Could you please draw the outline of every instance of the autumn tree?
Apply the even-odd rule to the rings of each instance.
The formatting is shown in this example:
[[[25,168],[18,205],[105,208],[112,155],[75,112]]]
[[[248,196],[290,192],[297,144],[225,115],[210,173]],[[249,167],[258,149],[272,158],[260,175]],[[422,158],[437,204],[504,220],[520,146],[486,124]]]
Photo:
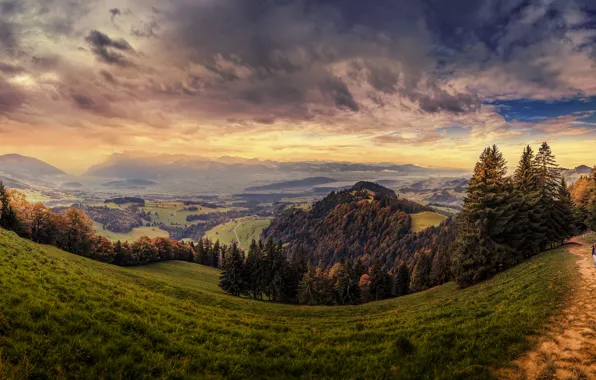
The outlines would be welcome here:
[[[19,222],[15,211],[11,205],[11,200],[9,192],[6,188],[2,182],[0,182],[0,227],[8,230],[17,231],[19,228]]]
[[[62,239],[63,248],[67,251],[76,254],[84,256],[89,256],[92,251],[92,238],[94,234],[93,222],[80,208],[70,207],[66,212],[64,221],[65,223],[65,229],[63,230]]]

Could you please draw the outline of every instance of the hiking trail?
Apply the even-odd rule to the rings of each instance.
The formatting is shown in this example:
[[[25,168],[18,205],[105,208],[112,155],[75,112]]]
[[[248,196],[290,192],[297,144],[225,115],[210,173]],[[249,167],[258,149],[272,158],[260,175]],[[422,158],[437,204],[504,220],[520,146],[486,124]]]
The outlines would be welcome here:
[[[581,237],[575,237],[569,241],[569,252],[578,258],[577,265],[579,277],[568,305],[563,311],[560,317],[552,324],[533,350],[526,353],[513,362],[514,367],[501,372],[499,377],[510,379],[596,379],[596,271],[590,250],[590,245],[583,241]]]

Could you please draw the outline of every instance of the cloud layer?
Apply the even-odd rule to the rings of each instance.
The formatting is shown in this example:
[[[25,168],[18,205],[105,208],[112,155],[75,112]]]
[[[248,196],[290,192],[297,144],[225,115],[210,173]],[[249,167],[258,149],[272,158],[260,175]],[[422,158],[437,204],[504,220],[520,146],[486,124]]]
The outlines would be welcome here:
[[[345,146],[359,146],[371,151],[371,157],[401,160],[417,158],[414,148],[429,147],[443,157],[452,152],[473,151],[490,142],[519,145],[534,139],[581,137],[585,140],[595,140],[593,124],[585,123],[586,114],[575,113],[532,121],[507,118],[500,102],[528,99],[549,102],[596,97],[596,1],[532,0],[430,1],[380,0],[369,2],[353,0],[213,0],[164,2],[148,0],[0,0],[0,137],[12,148],[42,132],[75,136],[103,153],[129,149],[175,149],[195,153],[236,153],[241,155],[298,158],[349,159],[355,152]],[[237,144],[250,138],[253,145]],[[390,155],[391,149],[404,153]]]

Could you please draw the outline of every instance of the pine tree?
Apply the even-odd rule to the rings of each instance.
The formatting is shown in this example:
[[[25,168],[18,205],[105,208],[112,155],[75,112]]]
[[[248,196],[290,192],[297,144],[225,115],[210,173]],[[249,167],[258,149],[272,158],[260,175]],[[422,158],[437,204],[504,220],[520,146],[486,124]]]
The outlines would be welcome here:
[[[473,176],[470,180],[464,202],[463,209],[458,218],[458,225],[459,229],[457,247],[453,259],[453,269],[456,280],[460,286],[467,286],[488,278],[517,260],[516,253],[508,244],[509,224],[516,211],[512,210],[511,195],[505,185],[506,163],[496,146],[485,148],[475,168]]]
[[[225,253],[222,267],[222,271],[220,275],[220,281],[219,286],[225,291],[233,295],[238,296],[242,294],[244,290],[243,275],[244,270],[243,266],[244,266],[242,255],[236,244],[234,242]]]
[[[224,256],[220,253],[224,252],[225,254],[225,250],[222,250],[221,246],[220,245],[219,238],[214,244],[212,248],[211,249],[211,265],[215,268],[219,268],[220,266],[220,256]]]
[[[197,243],[195,247],[195,248],[197,255],[197,262],[202,265],[210,265],[210,261],[211,259],[208,252],[205,244],[203,238],[201,238]]]
[[[451,259],[447,251],[437,251],[434,256],[432,262],[430,276],[431,286],[436,285],[441,285],[449,281],[451,277]]]
[[[294,254],[291,260],[285,260],[286,263],[284,273],[283,295],[284,297],[283,301],[290,303],[299,303],[299,296],[298,292],[300,283],[305,273],[308,269],[307,263],[304,255],[300,255]]]
[[[537,177],[539,189],[541,208],[546,211],[543,216],[545,221],[545,236],[540,245],[540,252],[556,243],[560,242],[564,238],[561,234],[562,228],[560,224],[561,222],[556,214],[555,202],[559,187],[560,180],[560,176],[557,163],[549,145],[545,141],[541,146],[538,153],[535,158],[535,162],[537,169]]]
[[[348,276],[347,295],[347,303],[352,304],[356,304],[360,302],[360,291],[358,283],[360,277],[360,273],[358,271],[358,267],[348,260],[344,264],[344,269]]]
[[[560,244],[563,244],[565,240],[578,234],[579,232],[578,228],[579,222],[575,215],[574,205],[564,177],[561,177],[561,181],[559,185],[557,200],[555,204],[555,211],[561,227],[561,239]]]
[[[307,271],[300,282],[298,289],[299,304],[314,305],[320,304],[320,299],[317,288],[317,279],[315,267],[314,268],[309,261]]]
[[[119,240],[115,243],[114,250],[115,256],[114,260],[114,264],[121,266],[125,264],[126,260],[125,253],[122,244],[120,240]]]
[[[258,299],[262,298],[262,291],[263,254],[255,240],[253,238],[247,255],[245,267],[245,280],[248,285],[248,292],[254,299]]]
[[[546,211],[541,202],[540,188],[536,162],[532,148],[528,145],[524,150],[517,168],[514,175],[514,192],[519,201],[518,212],[515,217],[516,227],[518,231],[522,234],[522,240],[517,248],[527,258],[539,252],[546,233],[545,218]]]
[[[411,289],[415,292],[423,291],[429,288],[429,283],[432,265],[432,262],[430,258],[429,253],[425,252],[421,252],[412,272],[411,280],[410,285]]]
[[[407,264],[403,263],[399,266],[394,283],[394,292],[395,296],[401,296],[409,294],[410,278],[410,274]]]
[[[276,245],[271,239],[266,245],[269,268],[268,266],[268,287],[271,300],[276,301],[282,301],[284,297],[284,285],[285,259],[283,255],[283,247],[280,243]]]
[[[373,300],[378,300],[386,298],[390,296],[392,288],[391,279],[386,269],[384,268],[379,260],[375,258],[369,270],[368,276],[369,275],[370,286],[369,293]]]

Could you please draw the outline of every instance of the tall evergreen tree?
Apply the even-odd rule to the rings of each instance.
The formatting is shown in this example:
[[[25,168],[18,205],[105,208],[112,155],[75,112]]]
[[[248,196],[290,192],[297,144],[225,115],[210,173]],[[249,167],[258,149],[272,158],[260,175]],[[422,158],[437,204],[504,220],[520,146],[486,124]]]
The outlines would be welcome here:
[[[221,244],[220,246],[219,238],[213,245],[211,248],[211,265],[215,268],[219,268],[220,266],[220,256],[224,256],[220,253],[225,251],[221,249]],[[207,250],[209,247],[204,248]]]
[[[541,146],[535,158],[535,162],[539,189],[541,208],[545,211],[543,216],[545,223],[545,236],[540,245],[540,252],[556,243],[560,242],[563,238],[561,234],[562,228],[559,219],[556,214],[555,202],[558,194],[560,179],[560,173],[554,156],[549,145],[545,141]]]
[[[370,286],[369,293],[373,300],[378,300],[386,298],[390,296],[392,288],[391,278],[386,270],[378,259],[374,259],[369,271],[368,275],[369,275]]]
[[[527,258],[539,252],[546,233],[546,228],[545,224],[546,212],[541,201],[540,186],[538,180],[537,166],[532,148],[528,145],[524,150],[513,178],[515,195],[520,202],[515,220],[517,224],[516,228],[522,235],[522,240],[517,248]]]
[[[256,299],[261,299],[263,290],[262,288],[263,282],[263,253],[254,239],[253,239],[247,255],[245,267],[245,280],[248,284],[248,291],[249,295]]]
[[[508,245],[509,223],[516,211],[511,209],[511,197],[505,184],[506,162],[495,145],[485,149],[475,167],[473,175],[469,183],[462,211],[458,219],[459,226],[458,241],[458,246],[453,258],[453,269],[456,280],[460,286],[467,286],[485,279],[517,260],[515,250]]]
[[[574,205],[565,178],[561,177],[557,196],[557,200],[555,204],[555,214],[558,219],[561,230],[560,236],[561,238],[560,244],[563,244],[565,240],[578,234],[579,232],[578,226],[579,222],[575,214]]]
[[[316,305],[320,304],[320,298],[318,292],[317,285],[317,281],[316,270],[314,266],[313,267],[309,261],[307,270],[300,282],[298,289],[298,298],[300,304],[312,305]]]
[[[219,286],[225,291],[234,295],[238,296],[242,294],[244,290],[243,276],[244,268],[243,269],[244,263],[241,253],[236,244],[234,242],[228,249],[224,256]]]
[[[406,264],[402,263],[397,271],[394,282],[394,292],[395,296],[401,296],[409,294],[410,278],[410,273],[408,268]]]
[[[125,253],[120,240],[119,240],[115,243],[114,250],[115,255],[114,260],[114,264],[119,265],[121,266],[125,264],[126,260],[126,258]]]
[[[210,265],[211,263],[212,258],[210,256],[204,241],[201,237],[201,240],[200,238],[195,246],[195,249],[197,254],[197,258],[196,259],[199,264],[204,265]]]
[[[417,262],[413,269],[411,279],[410,286],[413,291],[417,292],[425,290],[429,288],[431,270],[432,266],[432,262],[428,252],[421,252]]]

